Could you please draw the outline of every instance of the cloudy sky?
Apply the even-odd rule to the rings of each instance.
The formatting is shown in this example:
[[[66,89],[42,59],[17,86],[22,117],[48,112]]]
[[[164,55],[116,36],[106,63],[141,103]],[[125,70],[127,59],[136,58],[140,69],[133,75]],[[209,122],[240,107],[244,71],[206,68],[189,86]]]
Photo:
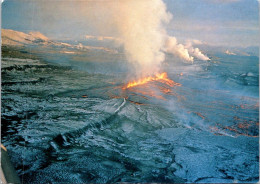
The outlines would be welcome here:
[[[259,13],[258,11],[259,5],[257,0],[163,0],[167,7],[167,9],[173,16],[170,22],[167,26],[167,30],[168,34],[176,37],[183,42],[188,39],[198,39],[213,45],[246,46],[257,45],[259,26]],[[74,1],[68,0],[45,1],[41,0],[34,1],[24,0],[5,0],[2,6],[2,28],[16,30],[26,32],[35,31],[39,31],[51,38],[56,39],[79,39],[84,38],[84,35],[90,35],[115,36],[113,27],[105,26],[108,22],[109,13],[106,12],[106,8],[110,6],[111,0],[97,0],[99,1],[87,0]]]

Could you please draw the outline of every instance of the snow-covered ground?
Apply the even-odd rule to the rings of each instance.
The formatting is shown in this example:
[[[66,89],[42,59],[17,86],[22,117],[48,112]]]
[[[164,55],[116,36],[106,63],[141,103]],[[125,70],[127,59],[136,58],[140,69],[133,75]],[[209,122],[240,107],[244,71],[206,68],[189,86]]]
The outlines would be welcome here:
[[[2,58],[2,142],[7,148],[19,175],[25,183],[46,183],[50,182],[83,183],[89,182],[100,183],[129,182],[163,182],[174,183],[191,182],[214,183],[222,182],[226,183],[237,182],[245,183],[258,181],[259,173],[259,141],[258,66],[258,57],[224,55],[211,56],[211,61],[202,61],[196,60],[193,65],[178,62],[167,56],[164,68],[171,79],[183,85],[171,87],[159,82],[154,82],[141,86],[126,90],[122,88],[127,80],[126,63],[117,64],[123,59],[118,53],[109,53],[106,62],[99,62],[102,55],[98,58],[88,53],[83,56],[77,51],[78,57],[68,56],[60,46],[55,52],[42,46],[40,50],[31,46],[29,51],[40,59],[13,58],[7,57]],[[42,39],[46,42],[50,43],[50,39]]]

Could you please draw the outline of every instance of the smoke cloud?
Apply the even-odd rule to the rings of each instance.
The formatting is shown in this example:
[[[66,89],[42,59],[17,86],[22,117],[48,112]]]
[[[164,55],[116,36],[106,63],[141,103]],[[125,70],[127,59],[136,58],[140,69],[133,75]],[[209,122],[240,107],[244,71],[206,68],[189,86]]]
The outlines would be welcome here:
[[[148,1],[140,0],[141,1],[134,0],[132,1],[125,1],[117,2],[116,4],[112,3],[109,8],[113,16],[112,18],[117,29],[119,38],[124,46],[125,51],[128,61],[134,64],[137,74],[150,75],[156,73],[160,68],[161,63],[165,60],[165,52],[167,52],[177,56],[188,62],[193,62],[194,58],[195,57],[202,60],[209,60],[209,58],[202,53],[198,48],[193,48],[192,41],[185,45],[179,43],[175,37],[169,36],[168,37],[165,25],[171,20],[172,16],[167,10],[166,6],[162,0],[152,0]]]
[[[198,48],[193,48],[192,43],[197,44],[195,45],[204,44],[200,41],[198,40],[194,40],[192,41],[188,41],[185,46],[185,47],[189,52],[191,55],[201,60],[210,60],[207,56],[202,53]]]
[[[177,39],[174,37],[168,37],[168,39],[166,41],[164,50],[166,51],[164,52],[167,52],[177,56],[187,61],[192,62],[193,62],[194,58],[191,56],[190,55],[188,49],[186,49],[184,45],[178,43]]]
[[[146,75],[150,75],[156,73],[160,67],[160,64],[164,61],[165,55],[162,49],[164,45],[166,37],[166,30],[165,25],[169,22],[171,18],[171,14],[167,12],[166,7],[162,0],[152,0],[146,1],[142,0],[140,1],[135,0],[131,1],[122,1],[115,4],[111,4],[110,8],[116,28],[117,28],[119,38],[124,46],[125,51],[127,59],[132,63],[133,63],[138,74]]]
[[[178,43],[177,39],[174,37],[170,37],[170,35],[166,41],[164,50],[166,51],[164,52],[170,53],[179,57],[186,61],[191,62],[195,61],[194,60],[194,57],[199,59],[202,60],[210,60],[207,56],[202,53],[198,48],[194,48],[192,45],[193,43],[197,45],[202,44],[203,44],[202,42],[198,40],[188,41],[185,45]]]

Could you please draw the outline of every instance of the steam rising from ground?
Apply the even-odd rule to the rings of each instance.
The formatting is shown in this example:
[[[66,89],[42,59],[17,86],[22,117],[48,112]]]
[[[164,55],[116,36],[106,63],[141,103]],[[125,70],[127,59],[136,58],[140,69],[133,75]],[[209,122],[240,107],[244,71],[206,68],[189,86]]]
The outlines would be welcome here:
[[[202,44],[203,43],[198,40],[188,41],[185,45],[178,43],[177,39],[174,37],[169,36],[166,42],[164,50],[167,52],[177,56],[181,58],[186,61],[193,62],[195,57],[201,60],[210,60],[207,56],[202,53],[198,48],[194,48],[192,45],[192,43],[198,44]]]
[[[187,61],[193,62],[194,57],[190,56],[188,49],[186,49],[184,45],[178,43],[177,39],[174,37],[168,37],[168,38],[165,45],[165,51],[172,54],[177,56]]]
[[[166,6],[162,0],[140,1],[135,0],[133,1],[125,1],[112,4],[111,11],[115,12],[117,13],[112,15],[119,33],[119,37],[122,42],[124,46],[126,55],[128,60],[133,63],[135,67],[138,74],[146,75],[150,75],[156,73],[160,67],[160,64],[165,60],[165,55],[162,50],[163,46],[164,48],[166,31],[165,24],[169,22],[171,18],[171,14],[166,11]]]
[[[202,53],[198,48],[193,48],[192,43],[193,42],[195,44],[201,44],[203,43],[198,40],[194,40],[192,41],[188,41],[185,46],[186,49],[188,49],[189,53],[193,56],[201,60],[210,60],[207,56]]]
[[[176,38],[167,35],[165,24],[169,22],[172,16],[167,10],[166,6],[162,0],[153,0],[147,1],[143,0],[139,1],[136,0],[132,1],[125,1],[111,4],[110,10],[117,13],[112,15],[115,22],[116,27],[119,34],[119,38],[124,46],[126,55],[128,60],[129,61],[134,64],[137,74],[144,76],[156,73],[160,68],[161,63],[165,60],[165,52],[178,56],[186,61],[193,62],[194,58],[195,57],[202,60],[209,60],[209,58],[203,54],[198,48],[193,48],[191,42],[185,46],[181,44],[179,44]]]

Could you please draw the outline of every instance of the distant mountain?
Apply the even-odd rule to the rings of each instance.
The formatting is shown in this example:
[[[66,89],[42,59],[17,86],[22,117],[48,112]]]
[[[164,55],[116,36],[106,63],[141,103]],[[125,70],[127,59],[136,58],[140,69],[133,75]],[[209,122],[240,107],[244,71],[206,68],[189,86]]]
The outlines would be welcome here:
[[[33,44],[40,44],[38,43],[44,44],[46,44],[51,41],[45,36],[39,32],[31,32],[27,34],[22,32],[12,30],[8,29],[2,29],[1,32],[2,44],[5,45],[16,45]]]
[[[259,48],[258,46],[242,47],[235,47],[221,46],[217,46],[206,44],[200,44],[198,45],[202,51],[208,54],[213,54],[211,55],[218,54],[234,55],[245,56],[259,56]],[[195,46],[197,45],[195,44],[194,44]]]
[[[79,43],[76,45],[71,44],[62,42],[60,41],[55,41],[50,39],[46,36],[39,32],[31,32],[27,34],[27,33],[16,31],[8,29],[1,29],[1,33],[2,45],[13,46],[24,46],[29,45],[40,46],[55,47],[67,49],[68,51],[64,51],[64,53],[75,53],[70,51],[69,50],[83,50],[81,51],[88,50],[96,50],[108,52],[117,53],[117,51],[115,50],[103,47],[99,47],[82,45],[83,44]]]

